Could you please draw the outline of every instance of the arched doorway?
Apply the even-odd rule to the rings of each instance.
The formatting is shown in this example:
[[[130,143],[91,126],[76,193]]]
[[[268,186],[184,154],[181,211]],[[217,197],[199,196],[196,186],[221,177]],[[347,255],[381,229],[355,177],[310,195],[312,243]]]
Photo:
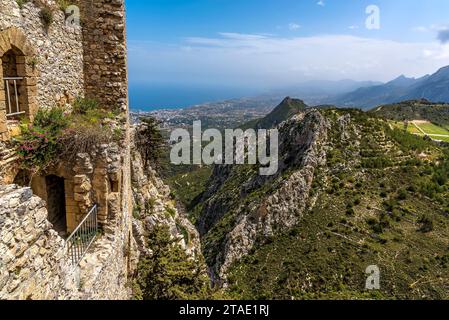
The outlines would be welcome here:
[[[60,177],[53,175],[45,177],[47,199],[48,221],[53,224],[54,231],[57,231],[60,236],[65,237],[67,236],[67,222],[66,209],[65,192],[65,188],[64,179]]]

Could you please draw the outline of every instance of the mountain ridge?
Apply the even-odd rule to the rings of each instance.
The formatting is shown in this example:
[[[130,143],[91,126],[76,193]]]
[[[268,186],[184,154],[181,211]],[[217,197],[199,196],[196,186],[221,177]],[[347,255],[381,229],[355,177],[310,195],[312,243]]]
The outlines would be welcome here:
[[[424,76],[420,78],[408,78],[403,75],[385,84],[369,87],[360,88],[352,92],[341,95],[335,98],[330,99],[329,103],[344,107],[360,107],[363,109],[369,109],[384,104],[395,103],[406,100],[421,99],[426,99],[435,102],[449,102],[449,65],[441,68],[433,74]]]

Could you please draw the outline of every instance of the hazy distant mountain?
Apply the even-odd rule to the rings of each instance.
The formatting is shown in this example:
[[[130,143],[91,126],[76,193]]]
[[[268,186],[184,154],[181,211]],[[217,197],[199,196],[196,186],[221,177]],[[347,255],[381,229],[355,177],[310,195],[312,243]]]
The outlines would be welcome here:
[[[449,102],[449,66],[442,68],[432,75],[428,75],[418,79],[412,78],[408,78],[403,75],[385,84],[370,87],[360,88],[352,92],[340,96],[334,99],[330,99],[328,102],[347,107],[353,107],[370,108],[384,104],[399,102],[404,100],[421,99],[426,99],[435,102]]]
[[[432,75],[426,78],[422,81],[418,83],[411,86],[409,92],[403,96],[401,100],[418,99],[426,99],[435,102],[449,102],[449,66],[445,66],[447,67],[442,68]]]
[[[360,88],[373,86],[382,84],[381,82],[369,81],[358,81],[345,79],[347,80],[332,81],[326,80],[318,80],[308,81],[295,86],[272,92],[272,94],[278,97],[293,96],[300,97],[309,105],[315,105],[325,103],[334,97],[348,93]]]
[[[348,92],[361,88],[374,86],[382,84],[381,82],[371,81],[357,81],[348,79],[344,79],[346,80],[334,81],[321,80],[311,81],[306,83],[301,86],[300,90],[308,90],[312,89],[330,94],[336,94]]]

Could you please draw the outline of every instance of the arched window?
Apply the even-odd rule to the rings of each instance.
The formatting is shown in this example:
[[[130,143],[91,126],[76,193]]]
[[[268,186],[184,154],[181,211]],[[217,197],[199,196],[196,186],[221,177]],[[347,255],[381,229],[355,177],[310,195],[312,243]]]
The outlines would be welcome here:
[[[17,60],[24,61],[23,55],[18,49],[14,48],[5,53],[2,58],[3,78],[6,109],[6,117],[10,120],[17,120],[26,113],[26,101],[22,95],[26,92],[23,88],[24,82],[24,73],[19,76]]]
[[[11,127],[17,126],[18,119],[26,118],[32,120],[33,116],[37,110],[36,95],[36,71],[34,51],[30,45],[28,44],[24,35],[18,28],[10,28],[4,31],[0,31],[0,98],[0,140],[5,140],[9,139]]]

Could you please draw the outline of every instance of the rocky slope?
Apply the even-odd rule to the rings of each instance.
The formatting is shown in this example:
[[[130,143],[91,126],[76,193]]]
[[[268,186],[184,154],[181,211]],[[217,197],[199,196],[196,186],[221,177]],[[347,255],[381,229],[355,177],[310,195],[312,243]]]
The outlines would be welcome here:
[[[210,181],[208,190],[204,194],[201,203],[202,211],[198,225],[200,232],[204,235],[205,253],[214,276],[221,280],[225,280],[227,270],[231,264],[247,254],[258,240],[267,238],[282,230],[287,230],[296,224],[310,200],[309,193],[312,185],[315,168],[325,161],[324,142],[327,136],[328,125],[324,117],[317,111],[312,111],[305,113],[297,114],[280,126],[280,154],[279,169],[276,175],[267,177],[259,176],[256,169],[244,166],[222,166],[216,167]]]
[[[298,99],[294,99],[287,97],[271,112],[266,116],[261,119],[255,120],[244,125],[243,128],[266,129],[270,128],[275,127],[291,117],[296,114],[303,112],[308,107],[303,101]]]
[[[449,152],[444,148],[402,131],[390,128],[386,121],[357,110],[341,110],[329,108],[321,110],[307,110],[294,116],[280,125],[280,170],[274,177],[259,177],[257,168],[249,166],[216,167],[205,192],[195,208],[200,214],[199,225],[205,257],[214,281],[224,286],[238,298],[361,298],[372,297],[391,298],[447,298],[449,243],[449,203],[447,199],[449,170],[448,166]],[[371,294],[365,291],[366,267],[377,264],[382,272],[382,289]]]
[[[140,154],[135,147],[135,142],[133,142],[133,147],[131,151],[132,186],[134,199],[133,228],[134,236],[138,244],[139,250],[143,255],[151,255],[151,248],[148,247],[145,241],[145,235],[152,231],[158,225],[168,225],[172,238],[179,239],[179,243],[189,256],[195,259],[201,257],[201,247],[198,233],[196,229],[186,217],[183,212],[182,207],[177,206],[176,202],[171,195],[170,189],[160,178],[155,170],[151,167],[145,168]]]

